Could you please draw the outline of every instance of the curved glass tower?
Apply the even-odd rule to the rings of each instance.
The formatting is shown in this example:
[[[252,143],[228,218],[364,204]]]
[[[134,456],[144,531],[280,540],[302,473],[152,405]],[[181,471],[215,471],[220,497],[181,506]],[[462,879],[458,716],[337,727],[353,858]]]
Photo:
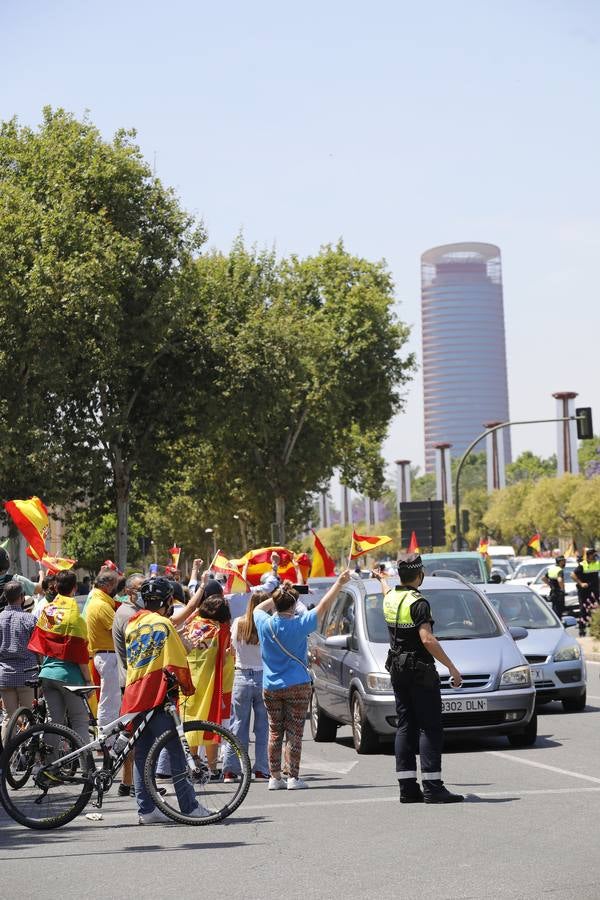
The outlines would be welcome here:
[[[453,456],[460,456],[472,440],[484,430],[485,423],[508,421],[509,412],[500,249],[494,245],[482,243],[456,243],[430,249],[422,255],[422,329],[425,447],[426,471],[431,472],[435,466],[434,443],[451,442]],[[504,434],[505,461],[511,462],[510,436],[507,428]]]

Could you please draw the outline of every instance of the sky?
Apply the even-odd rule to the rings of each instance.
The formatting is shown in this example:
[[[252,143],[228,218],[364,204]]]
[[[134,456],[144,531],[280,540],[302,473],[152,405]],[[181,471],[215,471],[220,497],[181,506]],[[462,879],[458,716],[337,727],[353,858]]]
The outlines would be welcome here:
[[[593,268],[600,253],[600,3],[594,0],[418,0],[263,2],[204,2],[200,0],[105,0],[97,5],[75,0],[1,0],[0,120],[16,115],[23,124],[37,125],[45,104],[88,115],[108,139],[120,127],[135,127],[142,150],[162,180],[176,189],[183,205],[206,223],[210,245],[226,252],[240,232],[248,244],[306,256],[341,237],[350,252],[373,259],[385,258],[395,280],[398,315],[413,328],[409,347],[420,358],[420,256],[425,249],[441,244],[476,240],[499,245],[502,254],[511,419],[548,418],[555,414],[554,390],[577,390],[578,404],[595,407],[596,431],[600,430],[598,355],[600,279]],[[405,411],[392,422],[384,451],[385,459],[408,458],[423,466],[422,380],[418,373],[406,393]],[[555,451],[555,425],[513,428],[513,455],[527,449],[547,456]]]

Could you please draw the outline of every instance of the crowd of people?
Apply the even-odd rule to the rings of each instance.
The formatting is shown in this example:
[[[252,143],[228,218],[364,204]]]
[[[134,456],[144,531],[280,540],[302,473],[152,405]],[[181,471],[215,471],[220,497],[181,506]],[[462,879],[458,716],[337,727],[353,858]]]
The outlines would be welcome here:
[[[300,776],[302,738],[311,690],[311,678],[307,663],[307,637],[316,628],[351,574],[345,570],[314,608],[308,609],[291,581],[282,581],[278,574],[279,556],[273,553],[270,570],[249,595],[244,614],[233,619],[222,581],[210,571],[201,572],[202,560],[195,560],[188,584],[182,583],[180,571],[170,567],[165,574],[149,578],[138,572],[125,579],[113,564],[107,563],[99,571],[84,602],[74,599],[81,587],[73,571],[62,571],[33,583],[10,575],[8,556],[0,557],[0,569],[5,565],[3,587],[5,608],[0,614],[0,693],[4,706],[4,727],[18,706],[30,706],[34,695],[27,683],[37,668],[51,721],[70,724],[85,744],[89,742],[89,711],[85,701],[66,687],[77,685],[97,686],[97,726],[107,726],[125,712],[156,707],[163,699],[164,684],[141,697],[135,686],[140,673],[132,670],[131,662],[149,614],[159,614],[169,619],[169,633],[184,654],[187,673],[181,678],[180,713],[184,722],[200,719],[227,725],[245,748],[249,747],[251,720],[254,728],[254,779],[266,782],[269,790],[297,790],[309,787]],[[122,770],[118,794],[136,797],[140,824],[164,821],[164,816],[154,806],[143,785],[143,766],[148,748],[137,744]],[[201,754],[213,777],[231,783],[240,778],[240,762],[229,748],[220,754],[219,735],[193,731],[186,733],[192,754]],[[49,644],[37,635],[47,635],[56,620],[71,617],[70,634],[83,634],[83,641]],[[170,779],[172,762],[164,752],[158,759],[157,784]]]

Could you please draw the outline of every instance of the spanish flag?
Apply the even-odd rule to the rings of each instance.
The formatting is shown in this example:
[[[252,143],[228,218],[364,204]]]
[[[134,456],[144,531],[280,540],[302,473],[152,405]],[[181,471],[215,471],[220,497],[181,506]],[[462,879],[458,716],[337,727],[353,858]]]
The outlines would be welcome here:
[[[260,579],[263,574],[271,571],[272,567],[271,559],[273,551],[280,555],[280,563],[277,575],[283,580],[289,579],[294,582],[296,578],[296,570],[293,562],[294,556],[293,552],[287,548],[273,546],[249,551],[239,559],[230,562],[242,569],[248,561],[246,577],[251,586],[256,586],[260,584]]]
[[[181,692],[186,696],[192,695],[195,689],[193,684],[184,646],[170,621],[160,614],[146,610],[142,610],[131,618],[126,628],[125,635],[127,658],[127,679],[120,714],[145,711],[160,705],[165,699],[167,687],[162,671],[165,667],[176,676],[179,682]]]
[[[489,544],[489,538],[480,538],[477,550],[481,554],[485,556],[488,554]]]
[[[536,554],[540,554],[541,550],[541,537],[539,533],[535,533],[529,541],[527,545],[529,549],[530,547]]]
[[[5,502],[4,507],[16,526],[26,539],[28,543],[41,558],[46,552],[45,544],[49,523],[47,508],[39,498],[34,496],[26,500],[12,500]]]
[[[60,571],[72,569],[78,560],[51,556],[44,554],[41,558],[31,546],[26,549],[26,553],[30,558],[42,563],[47,570],[48,574],[51,575],[55,574]]]
[[[209,567],[209,570],[222,574],[234,570],[239,571],[238,566],[236,561],[230,561],[219,548],[218,549]]]
[[[302,553],[294,558],[295,564],[300,570],[302,577],[305,583],[309,575],[311,568],[311,563],[309,558],[306,553]]]
[[[311,529],[314,539],[314,548],[312,566],[310,573],[310,577],[330,577],[335,575],[335,562],[328,552],[315,531]]]
[[[413,530],[411,534],[410,542],[408,548],[408,554],[419,554],[420,550],[416,534],[417,533]]]
[[[352,542],[350,554],[350,559],[355,559],[391,542],[393,538],[386,536],[366,536],[358,535],[353,529],[352,538]]]
[[[230,561],[219,548],[209,567],[210,570],[227,576],[227,580],[224,586],[224,594],[239,593],[247,593],[250,589],[250,585],[242,576],[235,561]]]
[[[58,595],[43,608],[28,644],[28,649],[39,654],[78,664],[88,664],[88,649],[86,624],[79,612],[78,605],[74,598]]]
[[[172,547],[168,550],[172,558],[173,566],[177,569],[178,567],[181,551],[182,548],[177,546],[175,542]]]

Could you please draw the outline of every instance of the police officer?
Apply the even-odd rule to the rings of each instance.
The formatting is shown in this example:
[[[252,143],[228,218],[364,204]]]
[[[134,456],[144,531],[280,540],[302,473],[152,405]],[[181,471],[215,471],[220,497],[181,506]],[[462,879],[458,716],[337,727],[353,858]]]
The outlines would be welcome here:
[[[391,644],[387,665],[395,694],[397,715],[397,729],[395,745],[397,776],[400,784],[400,803],[451,803],[464,801],[464,796],[450,793],[443,784],[441,774],[441,758],[443,738],[440,682],[435,666],[435,658],[450,670],[452,687],[459,688],[462,683],[461,675],[432,633],[433,620],[429,603],[418,590],[425,576],[421,558],[417,553],[400,556],[398,570],[401,584],[385,594],[383,607]],[[422,791],[417,781],[416,752],[420,754]]]
[[[555,564],[550,566],[542,579],[550,588],[549,598],[555,613],[561,619],[564,613],[565,595],[564,578],[563,573],[566,563],[565,556],[561,554],[555,557]]]
[[[595,548],[591,547],[586,550],[583,558],[573,573],[573,580],[576,580],[580,607],[580,613],[578,622],[580,636],[585,636],[586,628],[589,623],[592,608],[594,604],[598,602],[600,594],[600,565]]]

